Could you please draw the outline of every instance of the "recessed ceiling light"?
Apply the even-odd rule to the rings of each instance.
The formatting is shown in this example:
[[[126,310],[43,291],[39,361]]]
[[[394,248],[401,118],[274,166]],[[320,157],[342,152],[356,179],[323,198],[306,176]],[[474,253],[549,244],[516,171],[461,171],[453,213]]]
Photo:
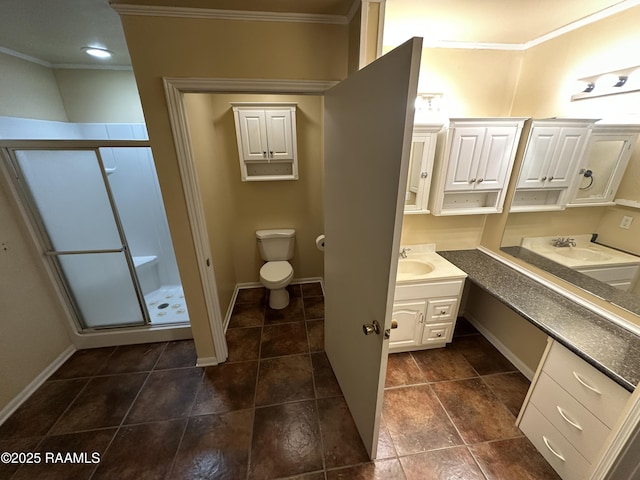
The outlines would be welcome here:
[[[106,49],[98,47],[83,47],[82,51],[83,49],[87,54],[97,58],[109,58],[112,56],[112,52]]]

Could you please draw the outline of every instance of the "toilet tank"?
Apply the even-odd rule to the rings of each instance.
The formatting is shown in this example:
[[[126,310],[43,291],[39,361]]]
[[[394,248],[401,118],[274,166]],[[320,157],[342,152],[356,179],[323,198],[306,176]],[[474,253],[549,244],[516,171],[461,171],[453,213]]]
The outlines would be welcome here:
[[[295,229],[273,229],[271,230],[260,230],[256,231],[256,235],[260,254],[263,260],[268,261],[278,261],[289,260],[293,257],[295,240]]]

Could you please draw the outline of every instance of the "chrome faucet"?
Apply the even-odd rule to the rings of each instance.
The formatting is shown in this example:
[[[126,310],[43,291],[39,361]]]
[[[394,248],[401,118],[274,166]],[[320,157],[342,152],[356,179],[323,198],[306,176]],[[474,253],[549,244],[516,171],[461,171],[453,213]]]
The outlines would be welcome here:
[[[400,257],[403,258],[407,258],[408,254],[408,252],[412,249],[410,248],[403,247],[401,251],[400,252]]]
[[[565,238],[559,237],[557,238],[553,238],[552,241],[552,245],[555,247],[576,247],[576,243],[574,239],[572,238],[567,237]]]

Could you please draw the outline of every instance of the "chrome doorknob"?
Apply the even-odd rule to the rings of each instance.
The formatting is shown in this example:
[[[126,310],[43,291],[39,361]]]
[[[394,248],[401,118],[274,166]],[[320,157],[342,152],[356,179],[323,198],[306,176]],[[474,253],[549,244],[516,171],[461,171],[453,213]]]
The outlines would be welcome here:
[[[365,335],[369,335],[372,333],[380,334],[381,329],[379,323],[375,320],[370,324],[363,324],[362,329],[363,327],[363,332]]]

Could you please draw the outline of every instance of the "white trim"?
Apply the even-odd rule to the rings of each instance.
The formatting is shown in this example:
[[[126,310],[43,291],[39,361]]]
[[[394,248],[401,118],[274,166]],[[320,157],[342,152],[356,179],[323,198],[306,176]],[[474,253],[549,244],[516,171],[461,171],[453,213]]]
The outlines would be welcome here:
[[[43,66],[48,68],[52,68],[52,64],[48,62],[32,56],[3,47],[0,47],[0,53],[2,53],[11,56]]]
[[[477,249],[498,261],[519,272],[572,301],[600,316],[612,322],[636,335],[640,335],[640,326],[632,323],[625,319],[595,304],[556,284],[551,282],[547,279],[504,257],[483,246],[478,246]]]
[[[76,352],[76,348],[74,345],[70,345],[29,383],[22,391],[0,410],[0,426],[31,396],[60,366],[61,366]]]
[[[196,362],[196,366],[198,367],[202,367],[215,366],[220,364],[221,363],[216,356],[212,356],[214,357],[198,357]]]
[[[231,92],[254,93],[261,93],[266,92],[273,93],[300,94],[321,94],[338,83],[338,81],[290,80],[270,80],[226,78],[164,77],[165,92],[167,88],[167,84],[181,94],[186,93],[224,93]]]
[[[530,368],[513,352],[507,347],[494,335],[475,318],[471,314],[466,311],[464,317],[497,349],[530,381],[533,379],[535,372]]]
[[[131,15],[164,17],[210,19],[219,20],[254,21],[301,23],[331,24],[346,25],[348,21],[346,16],[308,13],[275,12],[261,11],[227,10],[200,8],[136,5],[115,3],[110,6],[120,15]]]
[[[588,16],[578,20],[535,39],[525,43],[523,46],[525,50],[565,34],[601,20],[634,7],[640,4],[640,0],[626,0]]]
[[[237,297],[240,289],[239,284],[236,284],[229,303],[225,317],[223,321],[223,329],[226,334],[231,318]]]
[[[56,69],[67,69],[90,70],[102,70],[125,71],[133,71],[133,67],[130,65],[101,65],[79,64],[51,64],[51,68]]]
[[[488,43],[476,42],[460,42],[454,41],[435,40],[431,41],[425,41],[422,48],[432,48],[455,49],[467,49],[471,50],[475,49],[486,50],[501,50],[522,51],[526,50],[525,44]]]

